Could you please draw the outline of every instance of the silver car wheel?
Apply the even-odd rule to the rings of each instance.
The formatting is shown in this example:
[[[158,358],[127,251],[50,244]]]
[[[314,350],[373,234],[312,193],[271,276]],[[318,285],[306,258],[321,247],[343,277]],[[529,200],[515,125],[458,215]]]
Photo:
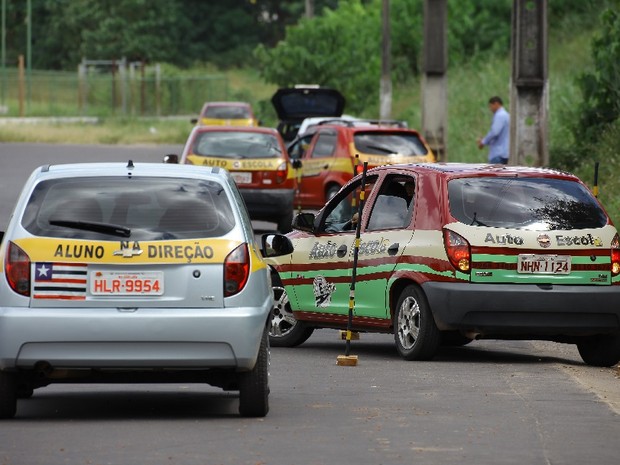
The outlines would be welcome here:
[[[273,287],[275,302],[269,332],[270,337],[274,337],[276,338],[285,336],[293,330],[297,322],[291,310],[287,292],[283,287]]]
[[[410,296],[404,299],[399,310],[397,326],[398,336],[401,346],[406,350],[411,349],[415,344],[419,336],[421,320],[420,315],[420,307],[416,299]]]

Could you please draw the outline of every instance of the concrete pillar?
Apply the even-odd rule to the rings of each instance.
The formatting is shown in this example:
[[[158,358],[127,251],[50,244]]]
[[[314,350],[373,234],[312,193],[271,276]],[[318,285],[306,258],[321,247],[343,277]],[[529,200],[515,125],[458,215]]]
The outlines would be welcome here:
[[[422,101],[422,129],[423,135],[437,156],[439,161],[447,161],[447,74],[447,0],[424,0],[423,72],[421,97]]]
[[[390,5],[389,0],[382,0],[382,47],[381,51],[382,63],[382,67],[380,83],[380,120],[387,120],[391,119],[392,107],[392,92],[391,69],[391,40],[390,17]]]
[[[547,53],[547,0],[514,0],[512,18],[512,65],[511,98],[510,164],[536,166],[545,166],[549,165],[548,142],[548,101],[549,97]]]

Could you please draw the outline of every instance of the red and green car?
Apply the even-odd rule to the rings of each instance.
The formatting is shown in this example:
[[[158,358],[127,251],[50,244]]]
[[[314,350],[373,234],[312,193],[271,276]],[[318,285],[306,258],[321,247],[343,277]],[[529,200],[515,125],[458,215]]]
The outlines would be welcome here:
[[[620,361],[620,242],[617,230],[596,197],[576,176],[555,170],[512,166],[433,163],[385,166],[368,170],[362,214],[352,330],[393,333],[399,354],[407,360],[431,360],[442,344],[463,345],[480,338],[545,340],[576,344],[584,361],[593,366],[612,366]],[[358,204],[362,177],[357,175],[316,214],[303,213],[295,217],[291,234],[263,236],[263,251],[272,270],[272,278],[277,304],[271,322],[270,336],[272,345],[293,346],[303,343],[315,328],[347,329]]]

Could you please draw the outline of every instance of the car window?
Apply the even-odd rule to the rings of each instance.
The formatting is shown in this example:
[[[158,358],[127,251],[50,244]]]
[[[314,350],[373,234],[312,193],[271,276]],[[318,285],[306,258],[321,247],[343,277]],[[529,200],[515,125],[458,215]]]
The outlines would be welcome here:
[[[395,229],[407,227],[413,211],[414,203],[415,182],[412,177],[405,176],[388,176],[384,181],[380,191],[376,199],[369,217],[367,230]]]
[[[356,227],[359,202],[359,196],[361,185],[361,179],[351,184],[344,190],[337,195],[325,208],[324,219],[319,226],[319,231],[329,232],[329,233],[345,231],[353,231]],[[366,178],[365,196],[367,199],[376,184],[377,176],[370,176]]]
[[[226,158],[273,158],[282,156],[281,147],[278,140],[273,134],[244,131],[206,131],[197,133],[193,147],[193,153],[202,156],[212,156]]]
[[[384,155],[398,154],[406,156],[422,156],[428,153],[427,149],[419,137],[414,132],[405,132],[376,131],[372,132],[357,132],[354,136],[355,149],[365,154]]]
[[[135,240],[187,239],[222,236],[232,229],[235,223],[230,201],[222,185],[213,181],[174,178],[108,177],[93,178],[60,179],[43,181],[35,187],[22,218],[22,226],[33,235],[65,238],[98,239],[124,238]],[[116,233],[128,231],[130,235]]]
[[[248,108],[240,106],[221,106],[208,106],[207,107],[202,117],[208,118],[219,119],[246,119],[251,118]]]
[[[333,156],[336,146],[337,139],[337,135],[332,132],[323,132],[319,134],[312,153],[312,158],[317,158],[328,157]]]
[[[607,224],[607,217],[592,194],[580,183],[569,180],[546,178],[528,178],[478,177],[455,179],[449,182],[448,187],[450,208],[452,216],[462,223],[470,225],[539,230],[560,230],[598,228]]]

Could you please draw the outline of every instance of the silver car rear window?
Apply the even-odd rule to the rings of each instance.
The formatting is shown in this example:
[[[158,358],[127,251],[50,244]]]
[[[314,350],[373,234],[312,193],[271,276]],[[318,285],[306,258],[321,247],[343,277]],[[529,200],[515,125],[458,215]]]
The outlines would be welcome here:
[[[222,185],[213,181],[190,179],[143,177],[86,177],[82,178],[67,178],[43,181],[35,187],[22,218],[22,226],[33,235],[64,238],[95,239],[106,239],[122,237],[134,240],[162,240],[216,237],[226,234],[234,227],[235,221],[230,202]]]
[[[564,179],[546,178],[531,178],[478,177],[474,178],[462,178],[451,180],[448,185],[450,209],[452,216],[460,222],[467,225],[538,230],[561,230],[599,228],[607,224],[607,216],[591,193],[580,183]]]

